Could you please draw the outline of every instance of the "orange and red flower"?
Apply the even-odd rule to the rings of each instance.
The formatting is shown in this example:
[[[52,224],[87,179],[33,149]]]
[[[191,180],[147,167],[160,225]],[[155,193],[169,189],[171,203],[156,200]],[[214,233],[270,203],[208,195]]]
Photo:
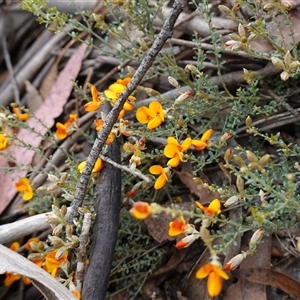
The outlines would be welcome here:
[[[134,203],[133,206],[130,211],[131,216],[137,219],[143,220],[144,219],[148,218],[152,213],[152,207],[146,202],[140,201]]]

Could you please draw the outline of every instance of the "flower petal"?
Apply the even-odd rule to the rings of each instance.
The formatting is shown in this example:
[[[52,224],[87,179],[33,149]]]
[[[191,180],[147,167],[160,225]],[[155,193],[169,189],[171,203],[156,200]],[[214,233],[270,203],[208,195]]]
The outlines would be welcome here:
[[[152,130],[160,126],[163,121],[160,117],[156,117],[151,120],[149,122],[147,126],[148,131],[149,130]]]
[[[164,155],[169,158],[172,158],[178,155],[179,152],[178,149],[177,145],[169,143],[165,146],[164,151]]]
[[[222,289],[223,283],[222,279],[217,273],[213,272],[211,272],[208,277],[207,284],[207,290],[210,297],[214,297],[219,295]]]
[[[163,169],[162,166],[158,165],[154,165],[149,168],[149,172],[154,175],[159,175],[163,173]]]
[[[105,90],[104,93],[104,95],[108,98],[112,99],[114,101],[118,99],[118,95],[114,92],[110,90]]]
[[[109,90],[115,93],[116,94],[121,94],[126,88],[127,87],[123,85],[118,83],[114,83],[115,84],[111,84],[109,87]]]
[[[154,186],[154,189],[158,190],[165,186],[167,182],[167,179],[164,172],[156,179]]]
[[[200,151],[206,148],[207,147],[207,143],[203,141],[199,140],[192,140],[192,145],[194,146],[195,150]]]
[[[190,147],[192,143],[192,139],[189,137],[185,139],[181,145],[181,151],[183,152],[187,151]]]
[[[210,264],[206,264],[202,266],[196,273],[196,278],[201,279],[202,279],[208,276],[212,271],[212,265]]]
[[[87,103],[84,105],[84,110],[88,112],[97,111],[99,108],[101,104],[100,102],[96,102],[92,101]]]
[[[220,199],[215,199],[209,204],[208,208],[212,210],[218,214],[221,213],[221,204],[219,200]]]
[[[180,163],[181,161],[179,157],[175,157],[171,159],[170,159],[167,164],[169,166],[173,168],[177,167]]]
[[[201,141],[206,142],[207,142],[207,140],[211,137],[213,133],[213,129],[208,129],[203,135],[201,138]]]
[[[148,107],[143,106],[139,108],[138,108],[136,112],[136,117],[138,121],[142,124],[146,124],[147,123],[152,119],[151,112]]]
[[[167,143],[170,144],[172,144],[179,145],[178,141],[173,137],[168,137],[167,139]]]

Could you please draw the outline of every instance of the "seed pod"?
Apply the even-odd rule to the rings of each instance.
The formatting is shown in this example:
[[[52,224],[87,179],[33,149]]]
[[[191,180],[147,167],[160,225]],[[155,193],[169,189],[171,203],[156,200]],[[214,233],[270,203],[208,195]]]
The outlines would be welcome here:
[[[236,185],[239,192],[243,192],[244,188],[244,179],[239,175],[238,174],[236,181]]]
[[[245,166],[245,161],[238,155],[233,155],[233,159],[235,162],[236,163],[240,166],[240,167]]]
[[[268,154],[266,154],[262,156],[259,160],[259,164],[262,166],[263,166],[267,163],[271,161],[270,155]]]
[[[248,127],[252,127],[252,120],[250,116],[248,116],[245,121],[246,126]]]
[[[252,162],[258,162],[258,159],[256,155],[252,152],[248,150],[246,150],[246,155],[249,161]]]
[[[233,156],[233,150],[230,148],[228,148],[225,152],[224,157],[225,163],[226,161],[227,165]]]

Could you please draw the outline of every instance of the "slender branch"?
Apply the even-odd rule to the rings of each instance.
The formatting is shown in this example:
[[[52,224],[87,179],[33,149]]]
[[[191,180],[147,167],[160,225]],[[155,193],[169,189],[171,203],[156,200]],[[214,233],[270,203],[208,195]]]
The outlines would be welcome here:
[[[147,53],[128,85],[126,90],[122,94],[115,104],[115,105],[107,116],[103,127],[100,133],[96,139],[87,160],[87,162],[76,188],[74,199],[70,211],[66,217],[69,223],[78,215],[78,209],[82,204],[88,183],[90,176],[96,160],[98,157],[113,126],[117,120],[119,114],[126,100],[140,83],[153,62],[167,40],[172,37],[173,28],[178,17],[187,1],[188,0],[175,0],[174,4],[169,15],[166,20],[160,32],[155,39],[152,46]]]
[[[109,158],[105,156],[100,154],[99,157],[104,161],[114,166],[115,167],[132,174],[138,177],[139,177],[146,182],[149,183],[152,181],[150,178],[144,175],[138,170],[133,170],[126,166],[121,165],[117,163]]]

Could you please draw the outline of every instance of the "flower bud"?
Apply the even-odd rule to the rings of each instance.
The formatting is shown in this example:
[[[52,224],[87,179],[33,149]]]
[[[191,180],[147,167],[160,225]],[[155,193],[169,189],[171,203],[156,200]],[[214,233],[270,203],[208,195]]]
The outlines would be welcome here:
[[[252,170],[257,170],[261,171],[262,169],[262,168],[259,164],[258,162],[252,162],[248,164],[248,168],[250,168]]]
[[[190,245],[197,239],[199,238],[199,236],[195,234],[190,234],[192,235],[189,235],[185,237],[176,243],[175,247],[178,249],[186,248]]]
[[[61,224],[59,224],[53,229],[52,234],[53,236],[57,236],[61,233],[63,229],[63,225]]]
[[[170,76],[168,76],[168,80],[170,84],[176,88],[180,87],[179,86],[179,85],[178,81],[174,78]]]
[[[57,248],[58,247],[64,246],[65,244],[65,242],[60,238],[56,236],[48,236],[49,242],[50,240],[51,245]]]
[[[176,99],[175,100],[174,105],[175,105],[182,102],[188,98],[192,95],[192,92],[186,92],[182,94]]]
[[[57,176],[56,176],[52,174],[48,174],[48,180],[55,183],[60,180],[59,179]]]
[[[232,137],[232,134],[229,132],[225,132],[221,137],[219,141],[221,143],[223,143]]]
[[[225,207],[228,207],[238,204],[239,200],[239,197],[235,195],[231,197],[227,199],[227,200],[224,204]]]
[[[55,255],[55,259],[58,260],[64,256],[65,254],[66,251],[67,253],[66,247],[62,247],[59,249],[58,250]]]
[[[60,208],[61,215],[64,217],[67,213],[67,207],[68,206],[64,205]]]
[[[271,61],[273,64],[275,66],[280,69],[285,69],[285,67],[283,61],[276,57],[271,57]]]
[[[248,116],[245,121],[246,126],[248,127],[252,127],[252,120],[250,116]]]
[[[291,3],[288,1],[282,1],[281,4],[285,10],[290,10],[292,7]]]
[[[284,81],[288,80],[290,76],[288,72],[285,71],[281,73],[280,76],[282,81]]]
[[[191,64],[189,64],[185,66],[185,70],[188,70],[192,72],[198,72],[199,71],[198,68]]]
[[[227,6],[223,5],[219,5],[218,8],[221,12],[227,14],[231,14],[231,11]]]
[[[225,271],[230,271],[236,269],[246,257],[248,255],[244,252],[241,253],[235,256],[230,260],[226,263],[223,269]]]
[[[260,242],[264,235],[264,231],[261,229],[259,229],[255,231],[250,240],[249,244],[249,248],[252,249]]]

